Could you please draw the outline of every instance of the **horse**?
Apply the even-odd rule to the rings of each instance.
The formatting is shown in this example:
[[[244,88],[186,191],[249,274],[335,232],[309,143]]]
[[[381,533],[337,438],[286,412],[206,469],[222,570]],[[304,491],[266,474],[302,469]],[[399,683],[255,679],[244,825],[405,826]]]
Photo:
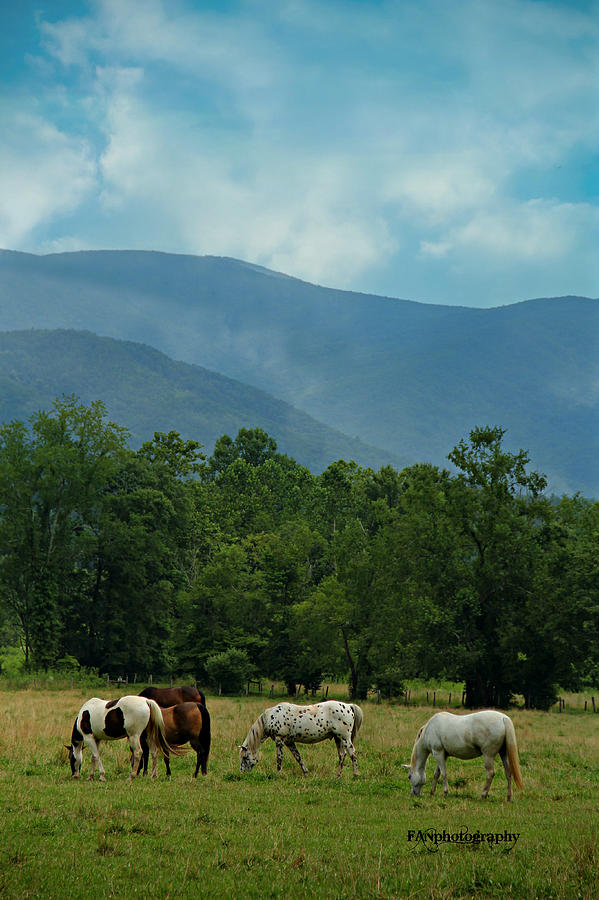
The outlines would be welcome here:
[[[165,727],[165,734],[168,744],[178,746],[189,742],[196,752],[197,762],[193,778],[197,778],[200,767],[203,776],[207,774],[207,765],[210,749],[211,739],[210,716],[208,711],[204,705],[192,702],[187,702],[162,709],[162,713]],[[148,743],[142,735],[143,775],[147,775],[148,759]],[[169,777],[171,773],[168,752],[164,756],[167,773]]]
[[[486,771],[486,781],[481,797],[486,800],[494,775],[494,761],[497,754],[501,757],[507,780],[507,802],[512,799],[512,775],[517,788],[522,789],[522,783],[515,731],[512,721],[507,715],[495,710],[484,710],[466,715],[458,715],[443,711],[432,716],[426,724],[419,729],[413,748],[410,765],[402,764],[408,771],[412,795],[419,796],[426,779],[425,766],[428,755],[432,754],[437,764],[432,783],[431,795],[435,794],[438,780],[441,774],[443,778],[444,796],[448,793],[446,759],[450,756],[462,759],[471,759],[482,755]]]
[[[156,688],[152,686],[148,686],[140,692],[139,696],[155,700],[162,709],[187,702],[200,703],[206,707],[205,695],[195,687],[191,686],[182,686],[167,688]]]
[[[243,743],[239,748],[241,773],[250,771],[258,761],[260,744],[268,738],[272,738],[276,743],[277,771],[281,771],[284,745],[288,747],[305,775],[308,771],[294,742],[313,743],[328,739],[335,739],[339,758],[337,776],[341,775],[346,752],[352,760],[354,777],[358,775],[356,751],[353,742],[362,722],[363,716],[361,708],[354,704],[329,700],[309,706],[300,706],[284,702],[265,710],[252,725]]]
[[[125,696],[116,700],[107,700],[94,697],[85,702],[78,713],[73,726],[70,746],[64,745],[69,752],[69,760],[73,777],[79,777],[83,759],[83,750],[86,745],[90,749],[92,756],[89,780],[93,780],[96,766],[98,767],[100,781],[105,781],[105,772],[99,753],[99,745],[102,740],[115,740],[127,737],[131,749],[132,764],[129,782],[136,776],[139,762],[142,756],[141,747],[141,735],[145,734],[151,751],[153,764],[152,777],[157,777],[157,755],[159,751],[166,756],[170,751],[181,756],[181,752],[169,746],[165,736],[165,726],[160,708],[153,700],[134,696]]]

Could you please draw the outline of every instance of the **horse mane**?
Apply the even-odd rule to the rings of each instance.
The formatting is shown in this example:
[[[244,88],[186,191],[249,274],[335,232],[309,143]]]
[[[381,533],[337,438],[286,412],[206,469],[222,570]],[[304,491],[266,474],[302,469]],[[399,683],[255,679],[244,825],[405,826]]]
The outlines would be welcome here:
[[[414,769],[416,764],[416,748],[421,737],[426,727],[427,722],[425,725],[421,726],[418,732],[413,746],[411,757],[411,762],[410,764],[412,769]]]
[[[245,739],[244,744],[251,753],[256,753],[264,736],[265,722],[265,713],[262,713],[256,720],[251,727]]]

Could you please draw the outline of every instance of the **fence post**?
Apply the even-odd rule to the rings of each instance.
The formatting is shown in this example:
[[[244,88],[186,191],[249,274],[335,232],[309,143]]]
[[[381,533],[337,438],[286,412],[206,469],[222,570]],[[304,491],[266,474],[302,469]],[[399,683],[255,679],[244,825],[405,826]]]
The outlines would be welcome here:
[[[108,673],[107,675],[107,685],[109,688],[110,684],[110,677]]]
[[[435,708],[436,704],[436,691],[434,691],[433,694],[433,705]]]
[[[591,698],[592,700],[593,713],[597,712],[596,711],[595,702],[595,698],[594,696]]]
[[[172,673],[169,678],[170,684],[171,689],[173,686],[173,678]]]
[[[587,709],[587,704],[588,702],[585,698],[584,706],[584,710],[586,713]]]
[[[249,694],[249,690],[250,684],[249,680],[246,684],[245,693],[247,697]]]
[[[222,692],[222,687],[220,682],[219,681],[218,690],[218,695],[221,696]]]
[[[137,673],[135,673],[134,676],[133,680],[133,684],[136,684],[137,677]]]
[[[429,700],[429,693],[427,690],[426,695],[426,700],[428,706]]]
[[[449,693],[448,706],[451,706],[451,699],[452,695],[451,692]]]
[[[274,685],[275,684],[271,683],[270,692],[270,697],[273,697],[274,695]]]
[[[464,690],[462,693],[461,703],[462,707],[465,705],[465,699],[466,693]]]
[[[148,677],[149,685],[152,685],[152,674],[149,674]]]

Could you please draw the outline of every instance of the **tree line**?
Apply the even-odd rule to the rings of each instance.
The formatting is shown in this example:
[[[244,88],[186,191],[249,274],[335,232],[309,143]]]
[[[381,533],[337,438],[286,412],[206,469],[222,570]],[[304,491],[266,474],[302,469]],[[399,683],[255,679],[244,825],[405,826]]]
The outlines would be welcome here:
[[[24,667],[39,671],[71,663],[94,670],[192,674],[199,682],[236,687],[249,677],[262,676],[315,690],[325,675],[347,678],[352,697],[363,698],[372,687],[391,695],[401,692],[405,678],[442,678],[464,682],[467,706],[506,706],[520,695],[528,707],[546,708],[555,700],[557,688],[599,687],[599,504],[580,496],[546,497],[546,478],[530,469],[528,453],[506,451],[502,427],[477,427],[447,455],[453,471],[422,463],[398,471],[388,466],[375,471],[339,459],[318,476],[277,450],[276,442],[260,428],[241,429],[235,438],[223,434],[208,457],[198,442],[160,431],[137,450],[129,449],[127,429],[108,420],[103,403],[82,404],[74,397],[63,397],[48,411],[0,426],[0,647],[22,646]]]

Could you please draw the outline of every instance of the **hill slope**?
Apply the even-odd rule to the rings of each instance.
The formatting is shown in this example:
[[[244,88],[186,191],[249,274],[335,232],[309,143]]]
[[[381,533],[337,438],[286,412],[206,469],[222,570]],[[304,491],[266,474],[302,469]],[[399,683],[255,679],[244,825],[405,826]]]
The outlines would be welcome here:
[[[303,413],[261,391],[193,365],[174,362],[158,351],[144,345],[98,337],[90,332],[29,330],[25,332],[0,333],[0,423],[18,419],[23,420],[39,409],[49,409],[55,398],[75,392],[85,403],[101,398],[105,402],[110,418],[130,429],[132,446],[138,446],[156,431],[178,430],[184,437],[199,440],[209,453],[218,437],[225,433],[235,436],[240,427],[261,427],[276,439],[279,449],[318,473],[337,458],[354,459],[361,464],[378,467],[386,463],[402,466],[406,461],[338,433]]]
[[[475,425],[498,424],[508,429],[508,446],[529,448],[535,467],[549,474],[553,489],[599,494],[599,301],[573,297],[530,301],[492,309],[435,306],[322,288],[235,260],[131,251],[81,252],[40,257],[6,251],[0,254],[0,328],[86,328],[100,334],[148,343],[174,358],[193,362],[265,390],[346,434],[405,457],[444,463],[447,451]]]

